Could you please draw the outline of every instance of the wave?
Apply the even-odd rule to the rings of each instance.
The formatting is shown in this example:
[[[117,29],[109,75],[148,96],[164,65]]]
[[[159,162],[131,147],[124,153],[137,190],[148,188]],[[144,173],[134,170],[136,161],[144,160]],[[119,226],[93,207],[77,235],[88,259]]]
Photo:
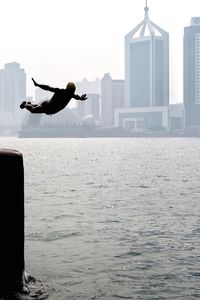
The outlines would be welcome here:
[[[66,232],[60,231],[62,232],[57,231],[53,231],[55,232],[45,233],[39,232],[31,233],[26,236],[26,240],[37,241],[52,242],[50,241],[61,240],[67,238],[68,238],[80,235],[80,233],[78,232]]]

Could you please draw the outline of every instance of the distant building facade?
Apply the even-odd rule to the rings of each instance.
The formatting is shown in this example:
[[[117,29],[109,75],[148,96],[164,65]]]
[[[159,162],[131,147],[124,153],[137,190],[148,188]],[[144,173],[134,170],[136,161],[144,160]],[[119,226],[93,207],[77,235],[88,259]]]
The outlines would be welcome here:
[[[169,107],[165,106],[160,107],[158,106],[153,109],[150,107],[140,107],[134,108],[116,109],[115,112],[115,126],[118,127],[122,127],[129,130],[134,131],[145,131],[146,129],[150,131],[153,131],[169,129]]]
[[[87,94],[87,100],[85,101],[77,101],[77,106],[76,111],[80,119],[88,115],[92,115],[97,122],[99,122],[100,116],[100,94],[96,94],[96,93],[94,94]]]
[[[148,7],[145,7],[145,19],[125,36],[125,71],[126,93],[126,107],[145,107],[164,106],[169,105],[169,37],[168,33],[149,20],[148,13]]]
[[[20,103],[26,98],[26,75],[24,69],[20,68],[20,64],[15,62],[5,64],[5,68],[0,70],[0,114],[3,116],[7,115],[7,120],[4,125],[4,122],[1,117],[1,126],[9,126],[8,121],[9,119],[10,126],[19,126],[21,122],[22,117],[21,112],[19,108]]]
[[[85,102],[85,115],[92,115],[96,121],[99,121],[100,117],[100,94],[87,94],[87,100]]]
[[[93,81],[90,81],[85,78],[81,81],[78,81],[75,83],[76,87],[76,91],[75,93],[80,95],[85,94],[87,94],[87,100],[83,102],[74,100],[72,101],[75,101],[76,111],[76,112],[80,119],[81,119],[87,115],[91,114],[94,115],[95,119],[97,120],[99,119],[100,109],[100,102],[99,104],[100,99],[101,85],[101,80],[97,78]],[[92,98],[94,102],[92,104]]]
[[[150,20],[148,14],[149,9],[146,5],[144,9],[145,13],[144,20],[141,22],[125,36],[125,108],[116,110],[115,117],[115,124],[121,126],[127,126],[132,128],[132,130],[138,130],[154,128],[163,128],[168,129],[168,118],[167,118],[169,111],[169,34]],[[127,121],[122,121],[124,117]]]
[[[184,95],[185,117],[185,126],[187,127],[196,126],[200,126],[200,17],[193,17],[191,20],[191,25],[184,28],[184,79],[183,83],[184,89]]]
[[[76,87],[76,93],[79,94],[100,94],[101,88],[101,80],[98,78],[97,77],[94,81],[90,81],[85,78],[81,81],[78,81],[75,83]]]
[[[123,108],[125,104],[125,89],[124,80],[113,80],[109,73],[105,73],[101,81],[101,119],[102,125],[106,127],[110,127],[114,126],[114,117],[115,109],[119,108]]]
[[[169,128],[171,131],[176,130],[184,130],[185,128],[185,112],[184,105],[183,103],[179,103],[177,104],[171,104],[169,107]]]

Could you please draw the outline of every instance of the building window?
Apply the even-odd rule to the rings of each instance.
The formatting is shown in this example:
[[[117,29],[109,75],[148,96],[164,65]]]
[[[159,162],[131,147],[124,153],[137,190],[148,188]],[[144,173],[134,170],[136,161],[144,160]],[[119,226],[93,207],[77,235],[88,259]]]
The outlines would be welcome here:
[[[144,119],[140,118],[125,118],[123,121],[123,128],[128,129],[135,132],[140,132],[145,130],[145,126]]]
[[[200,40],[200,33],[196,33],[195,36],[195,104],[200,104],[200,72]]]

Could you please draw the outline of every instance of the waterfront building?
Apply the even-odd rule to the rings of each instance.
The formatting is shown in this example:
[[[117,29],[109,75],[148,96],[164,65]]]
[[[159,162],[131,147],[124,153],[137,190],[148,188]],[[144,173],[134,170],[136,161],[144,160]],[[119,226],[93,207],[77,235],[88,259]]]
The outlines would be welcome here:
[[[74,100],[73,101],[72,103],[75,103],[76,110],[77,114],[79,117],[81,119],[87,115],[91,115],[90,114],[94,115],[95,119],[99,119],[100,109],[100,100],[101,84],[101,80],[97,78],[93,81],[90,81],[85,78],[81,81],[78,81],[74,84],[76,84],[76,94],[82,95],[83,94],[87,94],[87,100],[83,102]],[[92,102],[93,99],[93,104]]]
[[[76,101],[77,103],[76,107],[76,111],[80,119],[88,115],[90,115],[94,116],[95,120],[98,122],[100,118],[100,94],[96,94],[96,93],[94,94],[87,94],[87,100],[85,101]]]
[[[116,127],[120,127],[131,130],[132,131],[143,131],[147,130],[152,131],[160,131],[158,130],[164,131],[169,129],[169,107],[165,106],[155,106],[154,108],[150,107],[138,107],[134,108],[116,109],[115,112],[115,125]]]
[[[146,5],[144,9],[145,13],[144,20],[140,23],[125,36],[125,75],[126,107],[148,107],[169,105],[169,34],[164,30],[150,20],[148,13],[149,9]]]
[[[87,94],[87,100],[84,102],[85,106],[85,116],[90,115],[92,115],[97,122],[99,121],[100,117],[100,94]],[[81,105],[81,103],[78,104]],[[82,103],[83,105],[83,102]]]
[[[1,126],[12,127],[17,127],[20,125],[22,117],[21,112],[19,108],[20,103],[26,98],[26,75],[24,69],[20,67],[20,64],[16,62],[13,62],[5,64],[5,68],[0,70],[0,116],[6,116],[7,120],[3,121],[6,118],[1,118]]]
[[[110,127],[114,126],[114,117],[115,109],[119,108],[123,108],[125,104],[124,105],[125,99],[124,80],[113,80],[109,73],[105,73],[101,81],[101,119],[102,125],[106,127]]]
[[[171,104],[169,107],[169,127],[170,131],[177,130],[184,130],[185,126],[185,113],[184,104],[182,103],[178,103],[176,104]]]
[[[116,110],[115,115],[115,125],[120,124],[130,127],[134,130],[154,128],[163,128],[168,129],[168,122],[166,118],[169,112],[169,34],[164,30],[150,20],[148,14],[149,10],[146,0],[145,12],[143,21],[141,22],[125,36],[125,108]],[[125,117],[126,121],[119,121],[123,119]]]
[[[76,85],[76,93],[79,94],[100,94],[101,88],[101,80],[98,78],[92,81],[87,80],[89,79],[84,78],[84,79],[75,83]]]
[[[185,117],[185,127],[191,127],[200,126],[200,17],[192,17],[190,26],[184,28],[184,76],[183,85],[184,95]]]

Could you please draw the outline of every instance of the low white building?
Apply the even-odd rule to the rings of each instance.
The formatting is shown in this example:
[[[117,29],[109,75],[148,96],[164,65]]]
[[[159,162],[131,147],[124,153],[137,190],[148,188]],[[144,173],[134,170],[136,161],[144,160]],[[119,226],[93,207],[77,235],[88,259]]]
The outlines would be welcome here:
[[[160,129],[169,130],[169,107],[167,106],[158,106],[154,107],[149,107],[127,108],[123,108],[115,109],[115,127],[119,127],[132,130],[133,131],[158,130]]]

